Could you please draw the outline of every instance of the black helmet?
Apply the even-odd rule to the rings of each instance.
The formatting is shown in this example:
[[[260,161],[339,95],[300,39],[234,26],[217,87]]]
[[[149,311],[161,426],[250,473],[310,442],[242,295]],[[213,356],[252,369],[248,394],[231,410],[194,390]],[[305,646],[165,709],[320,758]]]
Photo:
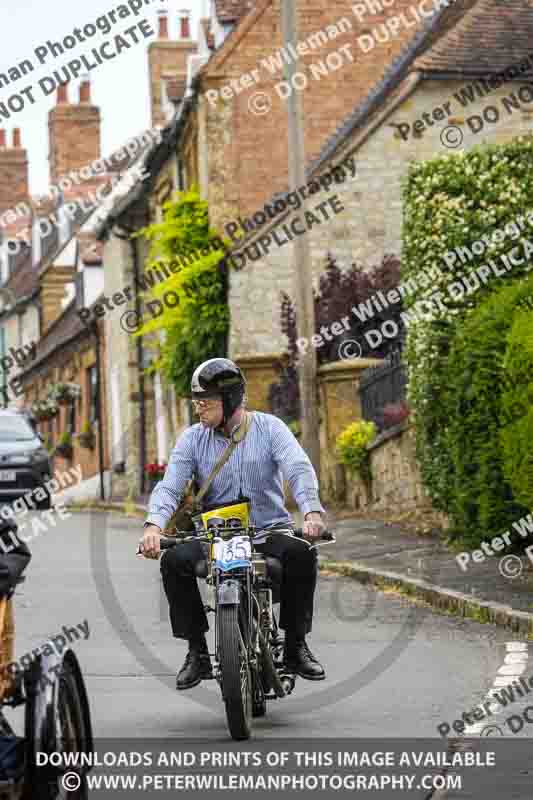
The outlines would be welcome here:
[[[244,396],[246,382],[242,372],[234,362],[225,358],[212,358],[199,365],[194,372],[191,381],[191,391],[193,399],[200,399],[214,394],[221,395],[223,403],[223,425],[230,418],[236,409],[242,402]]]

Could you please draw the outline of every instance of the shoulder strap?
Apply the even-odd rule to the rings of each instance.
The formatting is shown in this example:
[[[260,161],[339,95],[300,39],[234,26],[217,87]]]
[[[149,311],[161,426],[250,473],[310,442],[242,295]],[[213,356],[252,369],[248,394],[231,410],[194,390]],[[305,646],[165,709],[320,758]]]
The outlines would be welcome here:
[[[252,419],[252,414],[245,411],[245,418],[244,422],[236,432],[230,444],[224,451],[220,458],[214,466],[211,472],[195,497],[195,504],[198,505],[206,494],[211,484],[236,447],[246,436],[250,427]]]

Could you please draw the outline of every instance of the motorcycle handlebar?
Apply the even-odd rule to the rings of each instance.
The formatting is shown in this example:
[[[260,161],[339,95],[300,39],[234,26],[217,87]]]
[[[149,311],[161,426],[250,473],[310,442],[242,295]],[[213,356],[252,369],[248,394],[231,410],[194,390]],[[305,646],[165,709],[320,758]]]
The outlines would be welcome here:
[[[159,543],[161,551],[172,548],[178,544],[188,541],[209,541],[205,534],[200,535],[196,534],[191,535],[189,531],[182,531],[176,530],[176,536],[171,537],[161,536]],[[271,535],[275,534],[292,535],[298,538],[305,539],[303,529],[299,528],[294,529],[290,528],[266,528],[264,529],[254,529],[253,537],[263,534]],[[336,541],[334,536],[331,532],[324,530],[318,539],[322,541]],[[234,528],[229,530],[235,532],[251,530],[249,528]],[[142,554],[141,542],[137,550],[138,555]],[[315,541],[308,538],[305,541]],[[223,531],[228,533],[228,528]]]

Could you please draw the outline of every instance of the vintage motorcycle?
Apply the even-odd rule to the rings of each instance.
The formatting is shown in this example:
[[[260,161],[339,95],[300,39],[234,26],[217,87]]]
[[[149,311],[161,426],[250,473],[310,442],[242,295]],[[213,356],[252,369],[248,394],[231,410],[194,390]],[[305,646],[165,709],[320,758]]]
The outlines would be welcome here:
[[[281,582],[281,562],[276,558],[261,553],[254,548],[270,536],[287,536],[299,538],[311,548],[336,541],[331,532],[322,532],[322,542],[312,544],[304,538],[301,529],[277,528],[258,529],[254,527],[211,525],[206,531],[190,535],[190,531],[175,531],[175,535],[161,537],[160,544],[161,550],[179,546],[184,542],[195,540],[205,543],[206,559],[197,563],[196,576],[206,579],[211,599],[205,607],[207,612],[215,613],[215,651],[213,655],[213,678],[220,684],[230,735],[235,740],[245,740],[251,736],[251,718],[266,714],[266,701],[286,697],[294,690],[296,675],[286,670],[283,663],[283,638],[280,634],[272,606],[279,601],[279,589]],[[143,553],[140,543],[136,553]]]

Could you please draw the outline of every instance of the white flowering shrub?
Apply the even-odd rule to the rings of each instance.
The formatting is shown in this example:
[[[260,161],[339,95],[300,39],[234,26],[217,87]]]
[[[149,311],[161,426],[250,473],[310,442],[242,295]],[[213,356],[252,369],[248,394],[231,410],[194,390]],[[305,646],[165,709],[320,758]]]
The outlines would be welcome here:
[[[454,338],[472,312],[488,295],[513,282],[523,280],[533,265],[533,137],[519,137],[510,144],[477,147],[466,153],[453,154],[411,165],[403,186],[404,208],[402,259],[402,283],[423,272],[432,272],[436,281],[431,288],[416,290],[405,297],[408,311],[423,299],[432,301],[425,304],[425,312],[408,325],[406,355],[408,366],[408,400],[416,433],[417,453],[424,482],[436,507],[449,514],[457,492],[457,469],[450,451],[450,424],[454,411],[450,406],[449,352]]]

